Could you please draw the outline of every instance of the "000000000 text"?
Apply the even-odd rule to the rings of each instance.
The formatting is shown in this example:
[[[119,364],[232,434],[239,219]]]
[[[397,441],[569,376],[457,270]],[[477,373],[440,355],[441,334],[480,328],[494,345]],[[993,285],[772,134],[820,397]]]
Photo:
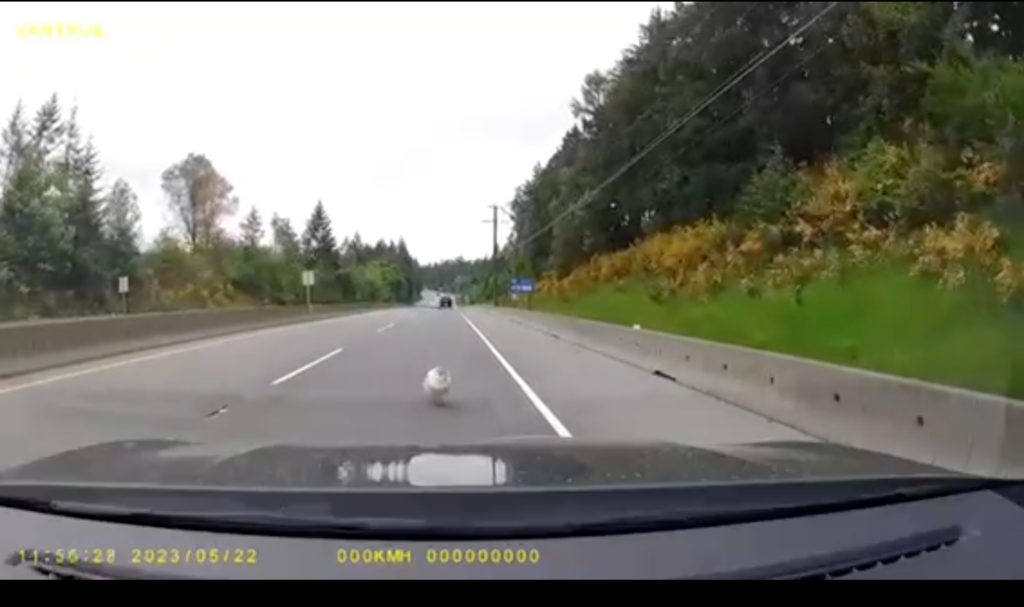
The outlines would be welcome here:
[[[399,549],[343,549],[336,552],[337,565],[410,565],[418,562],[424,562],[428,565],[449,565],[520,566],[537,565],[540,561],[540,554],[538,550],[514,549],[426,549],[418,559],[418,551]]]

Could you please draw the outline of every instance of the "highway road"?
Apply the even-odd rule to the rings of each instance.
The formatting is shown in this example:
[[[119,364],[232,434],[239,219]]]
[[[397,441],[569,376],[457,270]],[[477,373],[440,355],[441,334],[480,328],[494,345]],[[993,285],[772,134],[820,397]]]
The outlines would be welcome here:
[[[279,444],[316,445],[473,443],[514,437],[557,436],[609,440],[664,440],[700,445],[776,440],[816,440],[801,433],[653,375],[513,323],[488,308],[411,307],[370,312],[299,325],[275,328],[128,355],[0,381],[0,469],[71,449],[111,440],[169,438],[229,446]],[[442,364],[454,375],[448,407],[431,406],[420,386],[427,369]]]

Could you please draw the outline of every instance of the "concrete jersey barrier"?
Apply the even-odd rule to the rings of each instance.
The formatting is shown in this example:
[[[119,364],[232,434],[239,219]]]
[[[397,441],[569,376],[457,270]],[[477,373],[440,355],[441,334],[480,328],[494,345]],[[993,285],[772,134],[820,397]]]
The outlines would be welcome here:
[[[206,310],[181,312],[19,322],[0,324],[0,377],[8,377],[125,353],[259,328],[318,319],[372,307],[328,306],[314,308],[312,314],[303,306],[283,306]]]
[[[651,371],[667,374],[681,384],[828,441],[889,454],[965,473],[994,477],[1024,477],[1024,402],[1016,400],[753,349],[564,316],[516,309],[499,309],[497,313],[512,321]]]

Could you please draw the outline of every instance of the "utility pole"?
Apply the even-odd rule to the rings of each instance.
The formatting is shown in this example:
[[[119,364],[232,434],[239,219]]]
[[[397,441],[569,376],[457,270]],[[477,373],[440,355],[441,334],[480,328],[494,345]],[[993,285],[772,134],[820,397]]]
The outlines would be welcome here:
[[[493,304],[496,308],[499,303],[499,280],[498,247],[499,205],[490,205],[492,212],[492,219],[484,221],[492,224],[492,294]]]

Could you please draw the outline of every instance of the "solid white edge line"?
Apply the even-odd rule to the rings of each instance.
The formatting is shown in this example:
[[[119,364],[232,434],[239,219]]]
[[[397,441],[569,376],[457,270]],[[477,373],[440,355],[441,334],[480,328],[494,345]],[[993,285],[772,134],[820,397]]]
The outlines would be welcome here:
[[[319,358],[275,380],[271,385],[274,386],[278,385],[304,372],[342,352],[344,348],[338,348]]]
[[[481,340],[537,410],[545,419],[560,438],[573,438],[569,431],[504,357],[476,325],[464,314],[460,313],[460,315]]]

